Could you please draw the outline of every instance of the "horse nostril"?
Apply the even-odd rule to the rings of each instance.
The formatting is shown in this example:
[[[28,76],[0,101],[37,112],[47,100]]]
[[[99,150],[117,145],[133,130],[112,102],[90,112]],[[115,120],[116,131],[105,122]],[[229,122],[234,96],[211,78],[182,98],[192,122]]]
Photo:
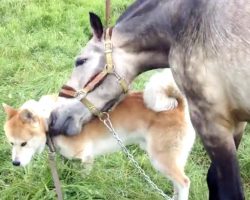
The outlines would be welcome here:
[[[57,118],[55,113],[53,112],[52,112],[49,119],[49,126],[50,128],[54,126],[56,122],[56,120]]]
[[[56,122],[57,118],[56,112],[52,112],[49,118],[48,122],[48,126],[49,128],[48,133],[50,136],[54,136],[59,135],[59,132],[55,126],[56,126]]]
[[[20,166],[20,161],[14,161],[11,163],[15,166]]]

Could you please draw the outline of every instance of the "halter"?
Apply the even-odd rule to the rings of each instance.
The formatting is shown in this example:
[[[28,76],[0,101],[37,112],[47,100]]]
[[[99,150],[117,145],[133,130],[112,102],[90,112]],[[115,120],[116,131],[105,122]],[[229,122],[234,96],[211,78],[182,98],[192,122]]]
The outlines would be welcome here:
[[[125,94],[128,90],[128,86],[124,78],[121,77],[115,70],[115,65],[114,67],[112,56],[113,48],[111,40],[112,32],[112,28],[107,28],[105,32],[105,38],[104,36],[105,42],[104,41],[105,52],[104,50],[105,55],[106,63],[102,71],[95,76],[93,80],[88,83],[85,87],[81,89],[76,91],[75,89],[69,86],[65,85],[63,85],[59,94],[59,96],[70,98],[76,98],[80,100],[90,111],[93,115],[97,116],[102,119],[106,116],[104,113],[99,110],[86,98],[88,93],[94,90],[97,85],[108,75],[111,74],[115,76],[122,89]]]

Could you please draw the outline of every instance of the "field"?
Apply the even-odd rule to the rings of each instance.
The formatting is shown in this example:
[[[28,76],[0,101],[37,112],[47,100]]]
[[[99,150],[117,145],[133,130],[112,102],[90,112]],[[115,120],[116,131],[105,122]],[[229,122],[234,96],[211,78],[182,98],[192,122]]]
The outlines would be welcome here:
[[[23,102],[29,99],[38,99],[42,94],[56,93],[70,74],[74,63],[74,58],[87,41],[91,33],[88,18],[88,11],[94,11],[104,19],[104,0],[7,0],[1,0],[0,7],[0,103],[4,102],[16,107],[20,106]],[[121,200],[130,199],[153,200],[162,199],[145,181],[122,153],[118,152],[113,154],[97,158],[93,169],[89,175],[79,161],[67,160],[58,155],[57,164],[65,198],[69,200],[81,199],[92,199]],[[25,168],[17,168],[12,166],[11,159],[11,147],[6,140],[1,127],[0,132],[0,200],[45,200],[56,199],[53,183],[48,165],[47,151],[33,160],[32,164]],[[186,171],[191,180],[190,200],[207,200],[206,172],[210,162],[198,138],[188,162]],[[151,167],[147,155],[136,146],[128,147],[142,167],[158,186],[171,196],[173,185]],[[246,195],[246,199],[250,199],[250,137],[248,128],[245,134],[238,153],[242,178]],[[133,0],[112,0],[112,24]],[[153,72],[149,72],[137,78],[133,84],[133,89],[142,90],[145,82]],[[6,116],[0,108],[0,126],[2,127]]]

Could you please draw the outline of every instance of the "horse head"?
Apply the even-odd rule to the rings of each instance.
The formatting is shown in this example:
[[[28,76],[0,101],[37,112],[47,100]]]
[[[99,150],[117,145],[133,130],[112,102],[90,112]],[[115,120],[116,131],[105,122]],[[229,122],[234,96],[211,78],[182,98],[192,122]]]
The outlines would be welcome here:
[[[112,29],[105,30],[99,17],[95,13],[90,13],[90,23],[93,35],[86,45],[76,57],[75,61],[75,65],[72,71],[70,78],[62,88],[60,94],[65,97],[75,97],[73,98],[66,98],[52,113],[50,119],[50,132],[54,135],[61,133],[68,135],[78,134],[81,130],[83,124],[87,122],[96,114],[95,111],[106,111],[123,96],[128,84],[140,73],[153,67],[163,67],[167,66],[167,59],[166,55],[156,50],[145,48],[145,52],[140,48],[138,34],[136,38],[130,33],[126,32],[126,33],[119,28],[121,23],[119,23]],[[90,107],[95,109],[94,114],[92,111]],[[91,106],[86,105],[86,101]]]

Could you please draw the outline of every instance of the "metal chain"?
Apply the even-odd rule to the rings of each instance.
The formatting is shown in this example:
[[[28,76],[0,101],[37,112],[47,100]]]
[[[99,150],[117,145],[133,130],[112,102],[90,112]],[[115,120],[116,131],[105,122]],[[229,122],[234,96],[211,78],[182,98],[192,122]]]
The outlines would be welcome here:
[[[119,137],[113,126],[109,117],[108,113],[105,113],[105,119],[100,119],[105,125],[113,135],[115,139],[116,139],[123,152],[126,154],[129,159],[137,169],[141,175],[142,175],[152,188],[158,192],[164,199],[168,200],[172,200],[172,198],[171,198],[162,191],[151,179],[140,166],[138,162],[136,161],[134,157],[128,150]]]

